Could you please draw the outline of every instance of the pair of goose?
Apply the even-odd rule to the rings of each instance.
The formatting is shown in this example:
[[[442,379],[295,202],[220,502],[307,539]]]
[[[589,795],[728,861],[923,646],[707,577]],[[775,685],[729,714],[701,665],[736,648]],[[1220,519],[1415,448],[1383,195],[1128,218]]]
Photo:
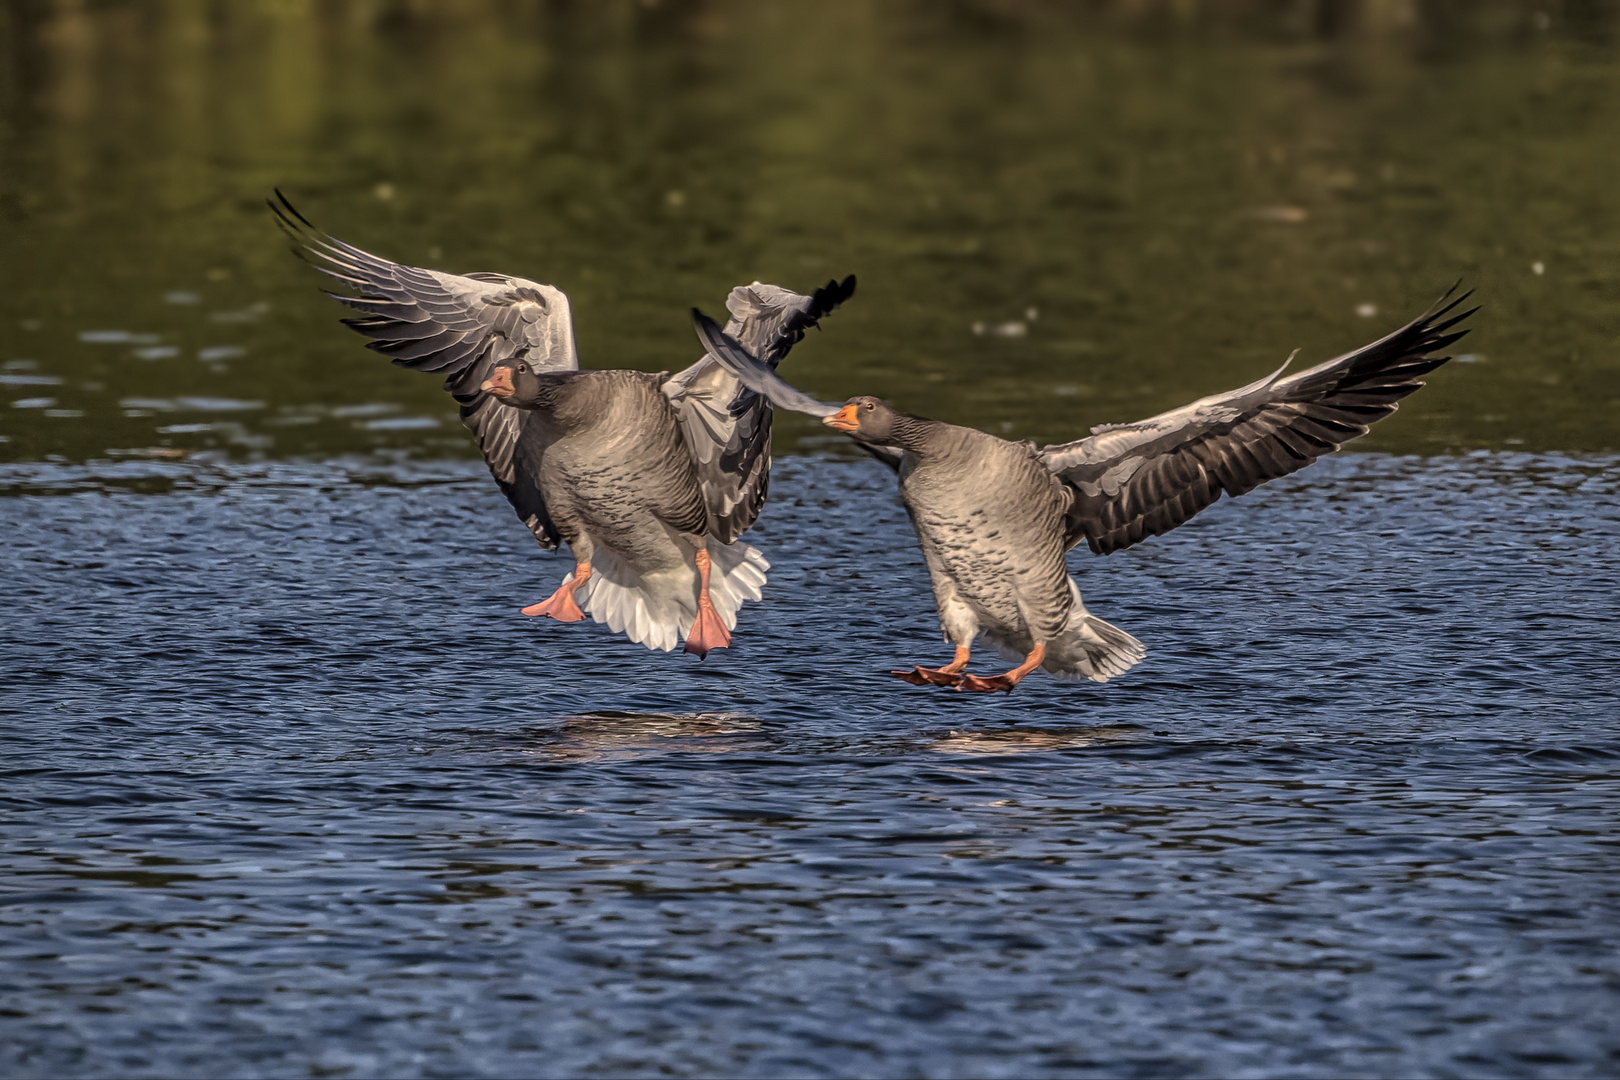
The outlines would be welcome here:
[[[740,537],[759,516],[768,487],[772,406],[814,415],[893,468],[928,566],[944,636],[956,649],[949,664],[892,671],[905,681],[982,692],[1009,691],[1039,666],[1060,679],[1106,681],[1136,666],[1146,654],[1138,639],[1087,611],[1063,554],[1082,540],[1101,555],[1173,529],[1213,502],[1298,470],[1366,431],[1450,357],[1434,355],[1467,332],[1453,328],[1470,315],[1450,293],[1422,315],[1374,343],[1288,377],[1282,368],[1262,380],[1134,424],[1104,425],[1082,440],[1042,448],[899,412],[866,395],[839,405],[820,402],[781,380],[776,367],[807,331],[854,294],[853,275],[807,295],[757,282],[731,290],[725,327],[692,309],[704,357],[674,376],[621,370],[579,370],[567,297],[554,287],[500,274],[455,275],[393,263],[319,232],[277,191],[276,218],[319,268],[356,295],[328,294],[362,314],[344,321],[400,366],[442,374],[498,485],[543,548],[568,544],[576,564],[554,593],[522,612],[569,622],[589,617],[656,651],[683,647],[700,658],[728,644],[742,603],[761,599],[769,563]],[[1018,664],[991,678],[967,674],[971,646],[981,635]]]

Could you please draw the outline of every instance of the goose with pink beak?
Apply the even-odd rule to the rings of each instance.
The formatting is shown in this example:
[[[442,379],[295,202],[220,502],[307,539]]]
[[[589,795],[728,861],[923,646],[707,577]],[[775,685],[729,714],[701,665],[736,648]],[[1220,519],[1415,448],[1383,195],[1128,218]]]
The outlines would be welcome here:
[[[344,321],[399,366],[442,375],[498,486],[543,549],[568,544],[575,565],[551,596],[521,611],[567,623],[590,618],[654,650],[684,649],[701,657],[728,645],[743,602],[760,600],[769,564],[757,549],[738,540],[764,505],[770,465],[771,405],[707,355],[674,376],[626,370],[579,370],[568,298],[554,286],[494,273],[453,274],[395,263],[319,232],[279,193],[270,208],[310,262],[345,288],[331,297],[362,314]],[[855,292],[853,276],[803,295],[760,281],[731,290],[727,331],[768,367],[780,362],[805,333]]]

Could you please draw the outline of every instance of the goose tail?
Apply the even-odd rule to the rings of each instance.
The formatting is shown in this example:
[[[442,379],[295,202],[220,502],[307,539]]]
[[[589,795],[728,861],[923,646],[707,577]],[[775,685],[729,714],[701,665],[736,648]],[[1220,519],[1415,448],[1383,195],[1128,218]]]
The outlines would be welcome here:
[[[1083,605],[1077,584],[1071,576],[1069,581],[1073,602],[1070,617],[1063,631],[1048,644],[1048,651],[1043,667],[1060,680],[1105,682],[1126,672],[1144,659],[1146,652],[1141,642],[1129,633],[1089,613]]]
[[[663,573],[640,573],[605,547],[598,547],[593,557],[591,578],[575,594],[576,601],[592,619],[654,651],[670,651],[678,646],[697,618],[695,564],[679,571]],[[727,630],[735,629],[742,603],[761,600],[769,563],[757,549],[743,543],[722,544],[711,537],[706,545],[711,557],[710,598]]]

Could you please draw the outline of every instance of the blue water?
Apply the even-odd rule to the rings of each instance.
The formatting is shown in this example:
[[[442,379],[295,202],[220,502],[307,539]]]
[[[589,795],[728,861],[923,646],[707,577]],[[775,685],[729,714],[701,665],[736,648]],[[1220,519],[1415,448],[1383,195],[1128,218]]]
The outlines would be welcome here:
[[[1347,454],[1209,511],[1173,534],[1105,559],[1074,555],[1089,607],[1145,641],[1145,664],[1108,686],[1059,684],[1038,673],[1005,698],[899,684],[885,669],[944,660],[921,563],[886,471],[866,462],[784,459],[754,541],[774,563],[765,603],[746,609],[734,646],[707,659],[650,653],[598,627],[522,619],[515,609],[548,593],[568,564],[536,550],[476,463],[25,464],[0,467],[5,613],[0,620],[0,1076],[266,1075],[1605,1076],[1620,1070],[1620,632],[1620,461],[1484,453],[1429,459]]]

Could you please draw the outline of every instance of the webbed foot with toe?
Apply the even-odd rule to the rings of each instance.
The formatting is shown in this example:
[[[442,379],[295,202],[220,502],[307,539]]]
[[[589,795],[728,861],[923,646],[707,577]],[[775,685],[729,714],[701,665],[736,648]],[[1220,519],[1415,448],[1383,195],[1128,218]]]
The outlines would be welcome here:
[[[1019,666],[1003,674],[989,677],[964,675],[956,685],[958,691],[989,693],[1000,692],[1009,693],[1027,675],[1042,663],[1046,654],[1045,643],[1037,643],[1035,647]]]
[[[684,651],[704,659],[710,650],[729,647],[731,637],[709,595],[711,567],[711,558],[706,550],[700,550],[695,554],[694,563],[699,575],[698,614],[686,638]]]
[[[521,609],[521,613],[527,616],[547,616],[561,622],[576,622],[586,617],[574,598],[574,592],[588,581],[591,575],[591,567],[587,562],[576,566],[575,575],[545,600]]]
[[[955,655],[952,662],[940,668],[928,668],[919,665],[910,670],[891,670],[890,674],[902,680],[915,685],[930,685],[956,687],[963,677],[963,670],[969,661],[970,652],[967,646],[957,645]]]
[[[902,680],[916,685],[956,686],[963,678],[962,673],[943,668],[936,669],[917,666],[909,670],[891,670],[890,674]]]
[[[955,688],[960,691],[986,693],[1003,692],[1010,693],[1019,681],[1004,675],[985,677],[964,675],[955,684]]]

